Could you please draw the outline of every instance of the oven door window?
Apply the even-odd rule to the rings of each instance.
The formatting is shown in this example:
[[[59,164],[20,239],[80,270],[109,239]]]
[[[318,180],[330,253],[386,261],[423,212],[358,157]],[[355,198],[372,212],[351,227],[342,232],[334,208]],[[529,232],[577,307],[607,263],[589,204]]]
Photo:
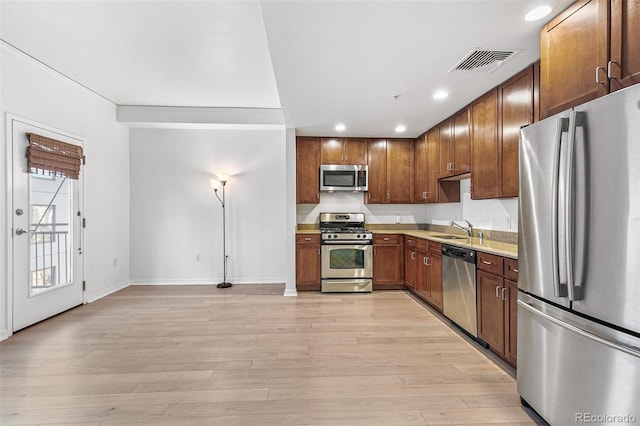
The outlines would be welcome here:
[[[355,187],[355,180],[356,176],[354,170],[346,170],[344,171],[324,171],[323,176],[323,186],[330,187],[335,187],[350,188]]]
[[[329,253],[329,265],[331,269],[361,269],[365,267],[365,250],[349,248],[333,248]]]

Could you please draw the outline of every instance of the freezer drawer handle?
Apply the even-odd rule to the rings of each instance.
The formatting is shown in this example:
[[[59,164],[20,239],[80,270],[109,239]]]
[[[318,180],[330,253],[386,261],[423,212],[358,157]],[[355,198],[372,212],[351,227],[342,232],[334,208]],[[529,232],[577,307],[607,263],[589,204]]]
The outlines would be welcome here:
[[[569,330],[584,337],[612,348],[626,353],[635,357],[640,358],[640,348],[623,344],[617,343],[584,331],[579,328],[564,322],[546,313],[541,311],[534,306],[521,300],[517,300],[518,305],[531,312],[536,315],[538,315],[552,322],[557,325]]]

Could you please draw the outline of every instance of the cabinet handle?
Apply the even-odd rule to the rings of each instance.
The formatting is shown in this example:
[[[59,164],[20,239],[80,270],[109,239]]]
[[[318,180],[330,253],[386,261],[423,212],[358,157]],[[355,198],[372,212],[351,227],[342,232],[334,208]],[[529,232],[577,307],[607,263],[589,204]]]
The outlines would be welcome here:
[[[370,192],[366,193],[368,194],[368,199],[372,198],[371,197],[371,193]]]
[[[514,267],[513,272],[518,273],[518,269],[516,267],[515,269]]]
[[[387,193],[387,200],[390,200],[390,193]]]
[[[601,70],[605,71],[605,67],[596,67],[595,72],[595,80],[596,84],[605,84],[605,82],[601,82],[599,78],[599,74],[600,70]]]
[[[320,256],[321,252],[321,250],[319,247],[317,250],[318,255]]]
[[[499,285],[500,286],[496,286],[495,295],[497,298],[500,297],[498,293],[499,293],[499,289],[500,289],[503,287]]]
[[[607,65],[607,77],[610,79],[617,79],[617,78],[612,76],[612,72],[611,68],[612,64],[614,64],[618,65],[616,61],[610,60]]]
[[[430,259],[429,257],[425,257],[425,265],[430,266]]]
[[[430,194],[428,191],[424,194],[426,194],[425,200],[426,198],[428,201],[429,197],[429,193]]]
[[[504,300],[506,300],[505,295],[505,293],[507,289],[508,288],[504,287],[502,289],[501,299]]]
[[[411,255],[411,259],[414,260],[416,259],[415,255],[417,254],[414,252],[412,252]]]
[[[488,265],[492,265],[492,262],[491,262],[484,260],[483,259],[482,263]]]
[[[426,201],[427,197],[427,192],[423,192],[422,195],[423,199],[425,199]]]
[[[307,241],[311,241],[311,238],[309,237],[305,237],[304,240]]]
[[[384,237],[383,240],[385,241],[389,241],[390,238],[388,237]]]
[[[319,201],[319,193],[318,194],[317,192],[316,197]]]

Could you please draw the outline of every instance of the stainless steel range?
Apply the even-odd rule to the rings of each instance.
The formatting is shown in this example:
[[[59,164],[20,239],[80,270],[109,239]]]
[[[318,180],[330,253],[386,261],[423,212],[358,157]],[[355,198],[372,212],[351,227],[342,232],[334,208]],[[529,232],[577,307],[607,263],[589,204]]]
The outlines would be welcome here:
[[[321,292],[372,292],[373,260],[372,232],[365,230],[365,213],[321,213],[319,218],[321,234]]]

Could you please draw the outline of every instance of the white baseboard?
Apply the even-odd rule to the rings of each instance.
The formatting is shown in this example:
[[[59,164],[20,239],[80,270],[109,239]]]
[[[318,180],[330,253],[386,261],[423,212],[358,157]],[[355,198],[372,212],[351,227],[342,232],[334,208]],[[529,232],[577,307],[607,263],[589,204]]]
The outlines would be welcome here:
[[[297,296],[297,290],[295,289],[285,289],[283,296]]]
[[[131,284],[129,281],[125,281],[93,294],[89,295],[85,295],[85,299],[86,303],[92,303],[102,298],[111,294],[127,287]]]
[[[4,330],[0,330],[0,341],[7,339],[12,334],[6,329],[2,329]]]
[[[131,285],[215,285],[221,282],[221,280],[199,279],[137,279],[129,281]],[[231,279],[227,280],[234,285],[239,284],[239,285],[250,284],[284,284],[283,280],[246,279],[239,280]]]

